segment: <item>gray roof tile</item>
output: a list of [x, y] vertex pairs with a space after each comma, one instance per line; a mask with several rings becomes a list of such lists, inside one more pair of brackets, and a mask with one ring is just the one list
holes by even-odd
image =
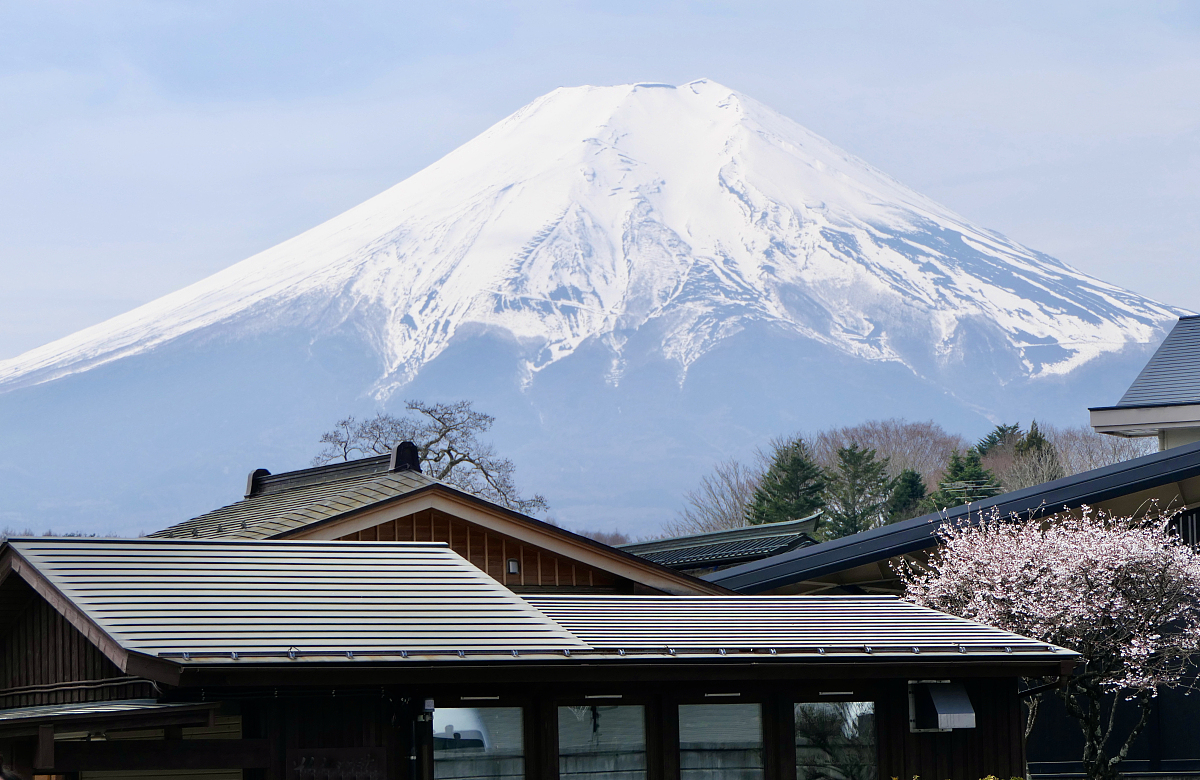
[[1200, 316], [1188, 316], [1180, 319], [1121, 399], [1117, 406], [1131, 406], [1193, 404], [1200, 403]]

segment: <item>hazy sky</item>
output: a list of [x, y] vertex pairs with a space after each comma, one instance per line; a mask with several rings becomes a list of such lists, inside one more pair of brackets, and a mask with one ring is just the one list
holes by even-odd
[[539, 95], [561, 85], [688, 81], [705, 76], [755, 97], [974, 221], [1107, 280], [1182, 307], [1200, 310], [1200, 3], [764, 2], [320, 2], [10, 2], [0, 3], [0, 360], [179, 288], [313, 226], [400, 181]]

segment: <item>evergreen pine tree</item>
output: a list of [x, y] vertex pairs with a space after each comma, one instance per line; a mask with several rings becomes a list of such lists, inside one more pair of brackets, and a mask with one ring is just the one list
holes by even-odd
[[934, 511], [964, 505], [997, 495], [1000, 491], [1000, 486], [994, 474], [983, 466], [978, 451], [971, 447], [965, 454], [953, 451], [945, 473], [939, 484], [939, 489], [930, 496], [927, 503]]
[[1014, 450], [1017, 455], [1024, 455], [1032, 452], [1041, 453], [1054, 448], [1041, 432], [1036, 421], [1032, 420], [1030, 430], [1018, 440], [1015, 446]]
[[889, 523], [899, 522], [919, 515], [925, 510], [926, 486], [920, 474], [913, 469], [905, 469], [897, 477], [895, 481], [895, 487], [887, 507]]
[[824, 495], [826, 484], [822, 470], [814, 461], [806, 444], [799, 437], [778, 447], [774, 454], [772, 462], [755, 493], [747, 511], [748, 522], [753, 525], [799, 519], [810, 516], [825, 506]]
[[825, 540], [836, 539], [883, 525], [887, 519], [887, 507], [893, 492], [894, 483], [887, 473], [888, 459], [878, 459], [876, 449], [860, 448], [856, 442], [848, 447], [840, 447], [837, 453], [837, 467], [828, 476], [826, 521], [820, 536]]
[[1035, 419], [1031, 424], [1029, 431], [1017, 442], [1014, 448], [1015, 461], [1004, 481], [1013, 483], [1013, 487], [1025, 487], [1050, 481], [1066, 476], [1056, 449], [1041, 431]]
[[1020, 423], [1010, 425], [999, 424], [989, 433], [975, 445], [974, 449], [981, 457], [989, 454], [992, 450], [1020, 441], [1022, 436]]

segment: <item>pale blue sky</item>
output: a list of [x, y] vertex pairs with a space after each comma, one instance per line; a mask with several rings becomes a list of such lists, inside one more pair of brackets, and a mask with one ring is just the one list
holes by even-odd
[[0, 360], [162, 295], [300, 232], [405, 178], [540, 94], [562, 85], [713, 79], [757, 98], [976, 222], [1109, 280], [1179, 306], [1200, 310], [1200, 2], [1073, 3], [891, 2], [435, 2], [411, 3], [219, 2], [11, 2], [0, 4]]

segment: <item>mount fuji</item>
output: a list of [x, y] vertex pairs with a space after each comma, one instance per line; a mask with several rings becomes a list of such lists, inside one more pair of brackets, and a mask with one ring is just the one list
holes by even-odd
[[521, 484], [549, 496], [553, 515], [565, 524], [649, 532], [678, 507], [681, 495], [716, 459], [743, 454], [775, 433], [889, 416], [932, 419], [971, 434], [1000, 419], [1078, 421], [1085, 406], [1115, 398], [1179, 311], [1096, 279], [968, 221], [766, 107], [718, 83], [702, 80], [679, 86], [652, 84], [559, 89], [539, 98], [419, 173], [336, 218], [171, 295], [0, 364], [0, 525], [131, 533], [160, 527], [238, 497], [239, 475], [262, 465], [274, 471], [305, 466], [321, 431], [346, 414], [402, 408], [402, 398], [469, 399], [497, 416], [496, 444], [516, 461]]

